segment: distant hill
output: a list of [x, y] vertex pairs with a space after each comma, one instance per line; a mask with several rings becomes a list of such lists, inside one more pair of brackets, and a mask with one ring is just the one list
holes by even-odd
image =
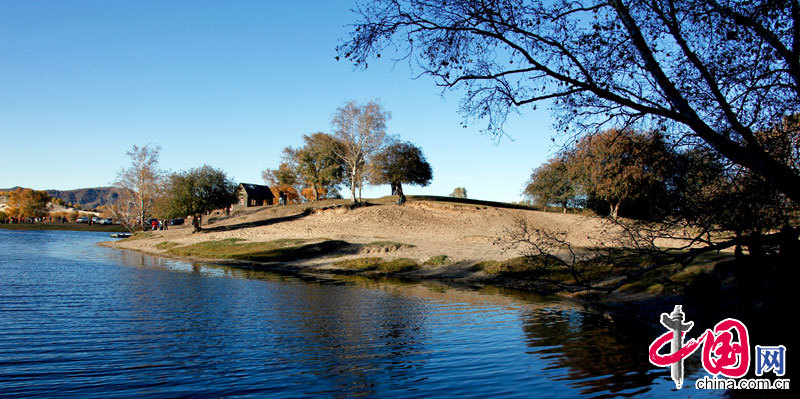
[[[119, 189], [114, 187], [96, 187], [94, 188], [84, 188], [72, 190], [44, 190], [53, 198], [61, 198], [66, 203], [80, 204], [83, 209], [92, 209], [101, 205], [114, 204], [119, 196]], [[0, 191], [12, 191], [21, 187], [14, 187], [6, 189], [0, 189]]]

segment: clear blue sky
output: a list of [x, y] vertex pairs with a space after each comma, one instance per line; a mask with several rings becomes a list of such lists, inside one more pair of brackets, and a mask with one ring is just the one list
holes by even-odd
[[[39, 189], [69, 189], [111, 185], [119, 169], [129, 163], [125, 153], [133, 145], [160, 144], [162, 169], [183, 170], [206, 163], [222, 169], [239, 182], [262, 183], [261, 170], [278, 166], [282, 147], [299, 145], [302, 135], [318, 131], [331, 132], [330, 119], [336, 108], [349, 99], [364, 101], [377, 98], [392, 115], [388, 132], [421, 146], [434, 170], [434, 182], [426, 188], [407, 187], [406, 194], [448, 195], [456, 186], [466, 187], [470, 198], [516, 201], [532, 168], [542, 163], [551, 152], [552, 125], [547, 111], [527, 112], [509, 122], [508, 133], [514, 138], [497, 142], [479, 133], [480, 122], [462, 129], [458, 92], [444, 95], [427, 76], [414, 80], [407, 63], [373, 62], [366, 71], [355, 71], [350, 63], [334, 60], [336, 45], [355, 20], [351, 1], [317, 1], [299, 2], [269, 1], [130, 1], [0, 1], [0, 189], [17, 185]], [[367, 189], [365, 196], [387, 195], [389, 187]]]

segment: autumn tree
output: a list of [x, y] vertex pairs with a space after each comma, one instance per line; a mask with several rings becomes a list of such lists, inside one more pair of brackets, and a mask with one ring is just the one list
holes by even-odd
[[426, 186], [432, 181], [432, 169], [420, 148], [409, 142], [393, 142], [375, 155], [370, 165], [371, 184], [390, 184], [392, 188], [392, 195], [399, 195], [401, 203], [405, 201], [402, 185], [406, 184]]
[[310, 188], [311, 194], [310, 199], [316, 201], [333, 189], [342, 182], [344, 171], [343, 165], [337, 154], [338, 141], [330, 135], [320, 132], [303, 136], [304, 146], [297, 149], [287, 148], [287, 154], [292, 160], [297, 177], [303, 187]]
[[466, 188], [462, 187], [458, 187], [453, 190], [453, 192], [448, 196], [452, 197], [457, 198], [468, 198]]
[[571, 174], [568, 162], [564, 156], [559, 156], [550, 159], [544, 164], [534, 170], [523, 192], [524, 196], [530, 199], [539, 206], [543, 208], [555, 204], [562, 206], [565, 213], [569, 204], [576, 200], [579, 194], [579, 188], [575, 179]]
[[[349, 38], [337, 48], [339, 55], [362, 67], [386, 51], [400, 59], [407, 59], [446, 89], [465, 93], [461, 111], [468, 116], [488, 119], [488, 132], [501, 135], [507, 114], [521, 107], [535, 107], [544, 102], [550, 104], [560, 127], [590, 133], [609, 127], [624, 127], [642, 131], [661, 130], [677, 139], [696, 139], [735, 164], [747, 168], [793, 201], [800, 201], [800, 168], [773, 152], [756, 134], [773, 128], [786, 116], [800, 113], [800, 4], [796, 1], [681, 0], [669, 1], [592, 0], [577, 2], [532, 2], [521, 0], [494, 2], [459, 0], [373, 0], [355, 7], [360, 16]], [[796, 144], [800, 135], [794, 131], [788, 133]]]
[[596, 197], [608, 203], [611, 218], [616, 219], [621, 205], [625, 201], [632, 202], [642, 198], [653, 198], [665, 192], [664, 184], [671, 161], [671, 155], [664, 142], [662, 136], [656, 133], [639, 133], [629, 130], [620, 130], [613, 129], [585, 137], [579, 141], [569, 155], [570, 160], [567, 164], [571, 170], [570, 175], [587, 195]]
[[284, 160], [277, 169], [267, 169], [262, 172], [262, 177], [273, 193], [274, 197], [278, 199], [281, 192], [287, 194], [287, 202], [299, 202], [299, 195], [296, 187], [299, 180], [293, 158], [289, 156], [286, 149], [284, 149]]
[[169, 175], [167, 182], [167, 188], [162, 207], [163, 216], [167, 218], [182, 218], [188, 215], [192, 217], [193, 231], [198, 233], [201, 229], [202, 215], [216, 209], [226, 208], [238, 201], [237, 184], [222, 171], [204, 164], [204, 166]]
[[[354, 101], [349, 101], [335, 112], [332, 122], [335, 130], [334, 136], [340, 144], [335, 147], [335, 152], [344, 166], [347, 181], [351, 189], [351, 198], [354, 203], [359, 202], [361, 197], [360, 193], [367, 175], [366, 168], [372, 157], [383, 148], [386, 140], [386, 122], [390, 117], [390, 113], [386, 111], [375, 101], [371, 101], [365, 104], [359, 104]], [[357, 202], [356, 193], [358, 188], [359, 194]]]
[[27, 188], [19, 188], [10, 192], [6, 206], [6, 213], [11, 217], [26, 218], [43, 217], [48, 214], [47, 205], [51, 199], [46, 191], [40, 191]]
[[131, 165], [119, 171], [114, 185], [124, 193], [118, 202], [122, 201], [122, 205], [110, 208], [117, 219], [127, 221], [129, 225], [138, 224], [142, 231], [146, 229], [146, 220], [151, 214], [154, 203], [159, 195], [163, 181], [163, 174], [158, 168], [158, 163], [160, 150], [159, 146], [152, 147], [148, 145], [141, 147], [135, 145], [127, 153], [131, 160]]

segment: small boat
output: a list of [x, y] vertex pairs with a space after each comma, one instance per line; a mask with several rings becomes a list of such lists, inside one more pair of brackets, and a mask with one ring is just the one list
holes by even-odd
[[113, 233], [115, 234], [110, 234], [110, 237], [115, 238], [127, 238], [131, 236], [131, 234], [129, 233]]

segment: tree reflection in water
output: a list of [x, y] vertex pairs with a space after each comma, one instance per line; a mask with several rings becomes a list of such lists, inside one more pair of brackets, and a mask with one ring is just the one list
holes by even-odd
[[[554, 376], [558, 380], [572, 380], [571, 386], [582, 388], [581, 393], [585, 395], [601, 393], [621, 394], [634, 396], [650, 391], [655, 380], [670, 375], [667, 369], [659, 370], [649, 363], [647, 354], [649, 344], [655, 337], [651, 324], [628, 319], [615, 319], [600, 313], [548, 308], [530, 310], [523, 317], [523, 329], [527, 337], [527, 344], [534, 349], [531, 353], [549, 360], [552, 364], [544, 370], [559, 372], [566, 370], [566, 375]], [[697, 370], [697, 365], [687, 361], [687, 375]]]

